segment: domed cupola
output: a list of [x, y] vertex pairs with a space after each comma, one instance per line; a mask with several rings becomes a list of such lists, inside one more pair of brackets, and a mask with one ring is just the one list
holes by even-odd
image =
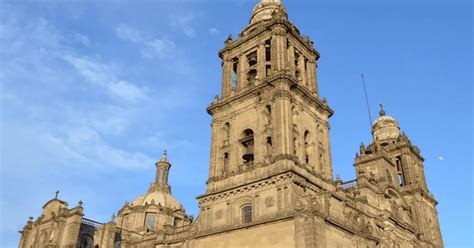
[[156, 172], [155, 179], [146, 193], [138, 197], [130, 205], [127, 201], [119, 212], [117, 224], [125, 231], [136, 232], [155, 232], [165, 230], [165, 227], [179, 227], [192, 223], [192, 217], [187, 215], [181, 203], [176, 198], [171, 195], [171, 188], [168, 183], [169, 170], [171, 166], [165, 150], [162, 157], [156, 164]]
[[280, 0], [262, 0], [261, 2], [257, 4], [253, 10], [252, 16], [250, 22], [250, 24], [254, 24], [258, 22], [272, 19], [272, 15], [277, 14], [282, 14], [287, 17], [288, 16], [286, 10], [284, 6], [281, 2]]
[[381, 109], [379, 113], [379, 118], [373, 123], [372, 128], [372, 133], [375, 142], [383, 145], [388, 144], [392, 141], [395, 141], [400, 135], [400, 128], [398, 122], [391, 116], [387, 116], [384, 110], [382, 105], [380, 105]]

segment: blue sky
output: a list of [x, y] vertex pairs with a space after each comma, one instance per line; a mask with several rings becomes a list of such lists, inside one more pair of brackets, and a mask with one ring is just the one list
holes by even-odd
[[[220, 90], [220, 61], [217, 54], [228, 34], [235, 36], [247, 23], [256, 0], [214, 1], [110, 1], [4, 1], [0, 2], [1, 203], [1, 247], [17, 247], [19, 231], [29, 216], [37, 217], [41, 212], [41, 206], [60, 190], [60, 197], [73, 206], [81, 199], [84, 203], [86, 217], [105, 222], [126, 200], [130, 201], [146, 191], [154, 176], [154, 162], [161, 157], [162, 150], [167, 148], [172, 165], [170, 180], [174, 194], [191, 214], [198, 215], [196, 196], [204, 193], [209, 161], [210, 118], [204, 110]], [[390, 0], [384, 1], [310, 0], [304, 1], [285, 1], [290, 18], [304, 34], [310, 36], [321, 54], [318, 70], [321, 96], [327, 98], [335, 113], [331, 120], [331, 141], [334, 170], [346, 181], [354, 178], [353, 159], [361, 141], [367, 143], [371, 140], [360, 75], [365, 73], [372, 115], [376, 116], [378, 103], [383, 103], [388, 114], [395, 117], [414, 144], [419, 146], [425, 159], [425, 167], [429, 187], [439, 201], [438, 211], [446, 247], [473, 247], [473, 191], [472, 53], [472, 4], [466, 0]]]

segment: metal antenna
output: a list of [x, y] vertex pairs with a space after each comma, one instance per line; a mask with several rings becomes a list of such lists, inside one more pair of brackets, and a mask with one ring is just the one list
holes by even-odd
[[369, 103], [368, 98], [366, 87], [364, 74], [361, 74], [363, 86], [364, 91], [365, 95], [366, 104], [368, 112], [369, 119], [369, 123], [371, 129], [372, 127], [372, 119], [371, 114], [370, 107]]

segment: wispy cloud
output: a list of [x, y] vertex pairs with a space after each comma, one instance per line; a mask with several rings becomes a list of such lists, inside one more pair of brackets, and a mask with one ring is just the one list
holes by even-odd
[[197, 36], [194, 24], [195, 26], [196, 16], [194, 13], [179, 13], [181, 14], [171, 16], [170, 19], [171, 26], [176, 29], [180, 30], [183, 34], [189, 38], [193, 38]]
[[219, 35], [219, 32], [217, 28], [209, 28], [208, 30], [209, 34], [214, 35]]
[[73, 33], [72, 36], [72, 40], [73, 40], [85, 46], [90, 46], [91, 44], [89, 38], [85, 35], [78, 33]]
[[[152, 35], [126, 25], [119, 25], [112, 35], [97, 30], [110, 30], [118, 21], [113, 20], [101, 27], [85, 31], [68, 24], [58, 16], [48, 18], [49, 12], [18, 4], [14, 5], [3, 4], [0, 10], [0, 73], [1, 141], [0, 158], [2, 174], [1, 187], [15, 189], [2, 196], [2, 210], [13, 214], [2, 217], [5, 223], [15, 223], [8, 227], [1, 226], [1, 236], [10, 238], [7, 247], [14, 247], [17, 243], [16, 228], [21, 228], [27, 215], [37, 213], [46, 196], [39, 194], [59, 188], [85, 197], [91, 192], [90, 198], [99, 203], [105, 198], [104, 187], [118, 184], [104, 184], [104, 177], [113, 180], [123, 173], [130, 175], [153, 171], [155, 160], [163, 148], [177, 149], [190, 146], [191, 142], [180, 135], [154, 135], [169, 125], [162, 121], [169, 113], [190, 103], [194, 96], [190, 93], [194, 84], [186, 82], [189, 87], [179, 87], [175, 84], [156, 83], [156, 77], [166, 75], [171, 81], [189, 74], [187, 63], [182, 51], [177, 50], [174, 42], [167, 37]], [[144, 60], [129, 62], [136, 58], [126, 53], [106, 51], [132, 44], [137, 47]], [[113, 212], [112, 206], [98, 206], [88, 209], [88, 214], [97, 215], [97, 209], [105, 208]], [[114, 39], [122, 42], [109, 44], [102, 41]], [[172, 63], [162, 59], [173, 55]], [[83, 182], [89, 180], [96, 180], [92, 185]], [[161, 97], [152, 97], [159, 91]], [[47, 7], [58, 11], [60, 7]], [[101, 189], [94, 192], [99, 184]], [[30, 197], [23, 197], [27, 192]]]
[[118, 71], [114, 66], [102, 63], [96, 59], [85, 57], [79, 57], [71, 55], [67, 55], [62, 57], [73, 66], [77, 71], [81, 75], [90, 82], [102, 87], [106, 89], [111, 96], [116, 96], [128, 101], [142, 100], [147, 98], [146, 93], [146, 88], [140, 87], [132, 83], [121, 80], [117, 77]]
[[120, 39], [134, 43], [140, 46], [141, 52], [143, 57], [148, 58], [156, 58], [154, 57], [162, 58], [172, 54], [175, 47], [174, 42], [168, 39], [164, 38], [155, 38], [141, 32], [125, 24], [120, 24], [115, 30], [116, 34]]

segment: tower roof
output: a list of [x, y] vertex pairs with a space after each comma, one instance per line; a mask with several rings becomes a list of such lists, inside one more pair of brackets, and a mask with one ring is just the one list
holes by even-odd
[[261, 0], [261, 2], [256, 5], [253, 10], [252, 15], [250, 22], [250, 24], [253, 24], [262, 21], [271, 19], [273, 14], [276, 13], [281, 12], [285, 15], [287, 15], [286, 10], [284, 6], [281, 2], [280, 0]]
[[399, 125], [397, 121], [394, 117], [386, 115], [385, 110], [384, 110], [382, 105], [380, 103], [380, 108], [379, 117], [374, 122], [372, 126], [372, 133], [376, 142], [381, 142], [393, 139], [397, 139], [400, 135], [400, 129]]

